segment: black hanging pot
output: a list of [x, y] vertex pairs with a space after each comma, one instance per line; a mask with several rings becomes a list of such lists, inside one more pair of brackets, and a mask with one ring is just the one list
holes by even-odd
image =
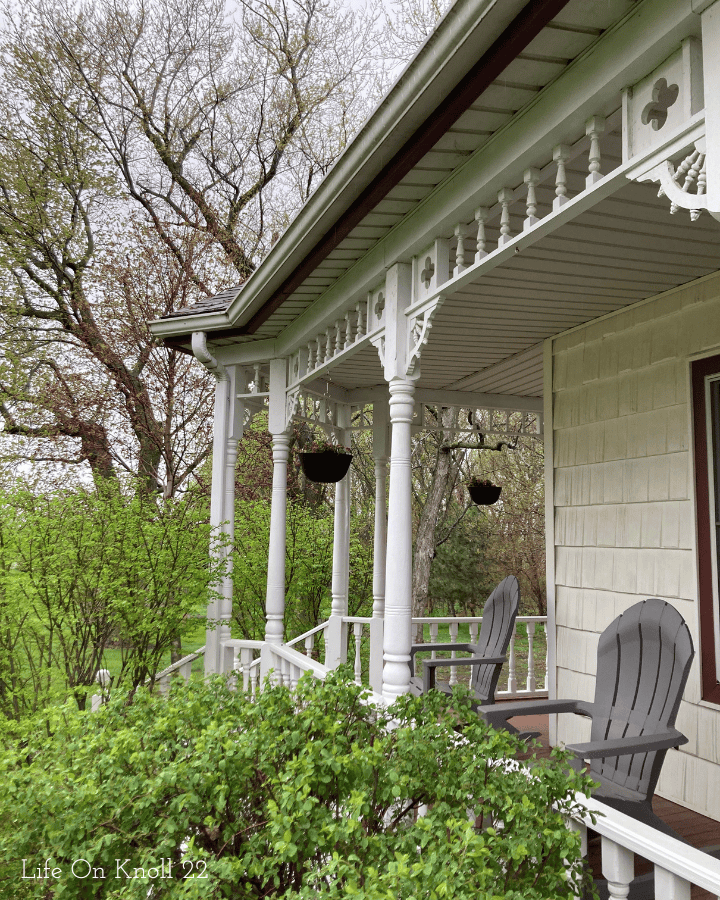
[[348, 472], [352, 459], [352, 454], [348, 453], [331, 451], [306, 452], [299, 453], [304, 474], [310, 481], [318, 483], [335, 483], [341, 481]]
[[502, 487], [487, 483], [477, 483], [468, 485], [468, 491], [473, 502], [479, 505], [492, 505], [500, 498]]

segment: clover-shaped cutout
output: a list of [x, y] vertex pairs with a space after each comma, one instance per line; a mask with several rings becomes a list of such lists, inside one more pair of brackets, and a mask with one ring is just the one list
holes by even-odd
[[428, 256], [425, 262], [425, 268], [421, 271], [420, 277], [426, 289], [429, 289], [430, 283], [435, 272], [435, 268], [430, 257]]
[[381, 320], [384, 311], [385, 305], [385, 300], [384, 293], [380, 292], [374, 307], [374, 311], [377, 322]]
[[677, 84], [668, 86], [666, 78], [660, 78], [653, 87], [651, 102], [646, 105], [641, 116], [642, 124], [652, 124], [653, 130], [658, 131], [663, 127], [667, 119], [667, 111], [677, 100], [679, 93], [679, 88]]

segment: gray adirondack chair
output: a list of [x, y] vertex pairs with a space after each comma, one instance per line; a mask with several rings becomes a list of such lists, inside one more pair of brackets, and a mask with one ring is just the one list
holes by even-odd
[[564, 700], [501, 704], [481, 713], [487, 722], [496, 727], [513, 729], [506, 720], [515, 716], [571, 712], [592, 718], [591, 742], [566, 746], [576, 756], [578, 768], [583, 760], [589, 760], [589, 775], [600, 784], [594, 795], [601, 801], [676, 838], [677, 834], [653, 813], [651, 802], [667, 750], [687, 743], [687, 738], [673, 727], [694, 655], [693, 643], [685, 620], [671, 605], [659, 599], [649, 599], [635, 604], [612, 622], [600, 637], [597, 656], [597, 671], [594, 703]]
[[[520, 589], [516, 576], [508, 576], [494, 589], [484, 606], [480, 631], [477, 644], [463, 643], [444, 643], [414, 644], [411, 649], [411, 692], [419, 694], [434, 688], [450, 694], [453, 688], [449, 683], [436, 681], [436, 670], [440, 668], [473, 666], [469, 686], [475, 697], [475, 706], [483, 706], [494, 703], [494, 696], [505, 655], [511, 638], [520, 600]], [[427, 651], [458, 651], [469, 652], [472, 656], [453, 659], [437, 659], [423, 660], [424, 669], [422, 682], [414, 673], [416, 653]]]

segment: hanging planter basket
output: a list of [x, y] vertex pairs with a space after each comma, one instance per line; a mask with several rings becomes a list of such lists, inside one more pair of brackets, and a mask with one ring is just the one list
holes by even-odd
[[348, 472], [352, 459], [352, 454], [330, 450], [300, 453], [301, 464], [304, 473], [308, 480], [318, 483], [335, 483], [341, 481]]
[[489, 482], [476, 482], [468, 484], [468, 491], [473, 502], [479, 505], [491, 505], [497, 502], [500, 496], [502, 488]]

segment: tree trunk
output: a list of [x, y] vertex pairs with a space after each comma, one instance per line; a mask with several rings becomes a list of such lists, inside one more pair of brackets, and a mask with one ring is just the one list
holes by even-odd
[[[412, 591], [413, 599], [413, 617], [421, 617], [427, 614], [429, 595], [429, 583], [432, 563], [435, 553], [436, 541], [435, 536], [438, 523], [449, 486], [453, 486], [457, 477], [459, 465], [452, 450], [444, 449], [443, 445], [449, 441], [448, 435], [443, 431], [431, 485], [418, 525], [416, 536], [413, 559]], [[443, 427], [448, 428], [453, 427], [457, 414], [457, 410], [443, 409], [440, 414]]]

